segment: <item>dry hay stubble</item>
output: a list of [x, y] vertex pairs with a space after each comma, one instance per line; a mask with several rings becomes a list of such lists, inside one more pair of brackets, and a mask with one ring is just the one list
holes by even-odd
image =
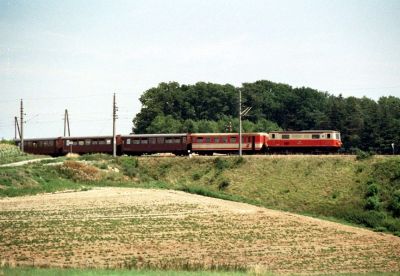
[[176, 191], [118, 188], [99, 188], [84, 192], [49, 194], [0, 199], [0, 257], [3, 264], [68, 267], [108, 267], [198, 268], [211, 268], [217, 266], [232, 268], [262, 269], [280, 273], [318, 273], [384, 271], [400, 271], [400, 238], [394, 236], [307, 217], [261, 208], [250, 205], [199, 196]]

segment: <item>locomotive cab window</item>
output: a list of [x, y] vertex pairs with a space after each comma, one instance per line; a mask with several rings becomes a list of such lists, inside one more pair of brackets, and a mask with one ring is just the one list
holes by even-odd
[[327, 139], [330, 139], [331, 138], [331, 134], [327, 134]]
[[272, 139], [275, 139], [276, 137], [276, 135], [274, 134], [272, 134]]

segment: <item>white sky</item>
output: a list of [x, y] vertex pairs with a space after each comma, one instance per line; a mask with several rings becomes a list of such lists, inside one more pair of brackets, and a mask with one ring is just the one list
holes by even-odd
[[139, 1], [14, 1], [0, 0], [0, 137], [10, 138], [14, 136], [13, 120], [19, 113], [19, 99], [23, 97], [26, 113], [25, 137], [61, 136], [63, 132], [63, 112], [68, 107], [73, 135], [105, 135], [111, 133], [112, 93], [116, 92], [119, 109], [118, 133], [130, 133], [132, 117], [140, 110], [139, 96], [146, 90], [162, 82], [174, 81], [191, 85], [199, 81], [237, 85], [262, 79], [286, 83], [293, 86], [307, 86], [337, 95], [377, 98], [387, 95], [400, 96], [400, 1], [351, 1], [347, 0], [305, 1], [199, 1], [179, 0]]

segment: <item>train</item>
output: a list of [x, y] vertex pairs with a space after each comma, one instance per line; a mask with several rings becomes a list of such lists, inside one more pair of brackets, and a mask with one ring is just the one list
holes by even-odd
[[[117, 155], [146, 155], [168, 153], [176, 155], [187, 155], [191, 154], [206, 155], [213, 155], [214, 153], [225, 154], [234, 154], [238, 153], [239, 147], [239, 133], [177, 133], [175, 134], [142, 134], [116, 135], [115, 143]], [[335, 153], [339, 151], [342, 145], [340, 132], [333, 130], [304, 130], [302, 131], [275, 131], [267, 133], [262, 132], [252, 133], [242, 133], [242, 150], [243, 154], [279, 154], [302, 153]], [[100, 153], [113, 154], [113, 136], [82, 136], [80, 137], [62, 137], [48, 138], [24, 139], [24, 151], [28, 153], [55, 156], [61, 156], [70, 153], [83, 154]], [[15, 140], [16, 145], [20, 146], [21, 140]]]

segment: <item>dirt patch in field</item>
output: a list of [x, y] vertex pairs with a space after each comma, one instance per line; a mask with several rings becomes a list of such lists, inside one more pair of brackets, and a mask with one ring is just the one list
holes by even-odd
[[0, 199], [0, 260], [2, 264], [60, 267], [136, 268], [209, 269], [218, 267], [236, 269], [252, 269], [282, 273], [321, 273], [383, 271], [400, 271], [400, 238], [393, 236], [325, 221], [238, 203], [188, 194], [176, 191], [120, 188], [99, 188], [84, 192], [62, 193]]

